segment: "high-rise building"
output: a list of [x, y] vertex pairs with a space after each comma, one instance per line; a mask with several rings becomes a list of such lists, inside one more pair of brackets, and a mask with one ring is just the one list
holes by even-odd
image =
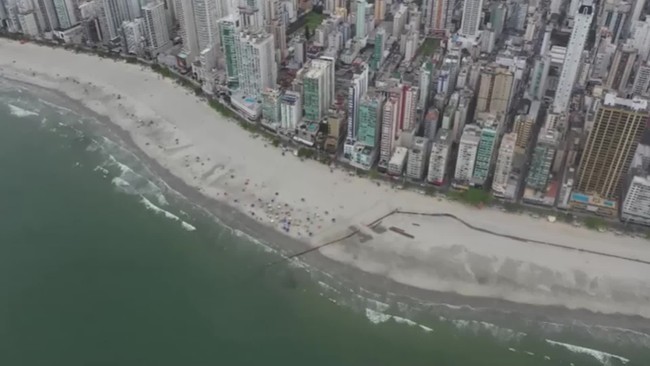
[[407, 177], [418, 180], [422, 180], [424, 176], [428, 161], [429, 155], [429, 140], [424, 137], [416, 137], [413, 142], [409, 150], [407, 163], [406, 174]]
[[[174, 8], [179, 27], [179, 35], [182, 41], [183, 47], [183, 51], [188, 62], [192, 62], [193, 60], [200, 51], [198, 43], [196, 28], [196, 24], [194, 12], [194, 5], [192, 0], [174, 0], [175, 4]], [[106, 1], [116, 1], [114, 0], [103, 0]]]
[[[38, 0], [34, 3], [37, 4], [39, 9], [42, 14], [43, 21], [42, 22], [41, 27], [43, 31], [51, 31], [55, 29], [59, 28], [59, 24], [58, 19], [53, 0]], [[2, 13], [2, 5], [0, 5], [0, 13]], [[0, 15], [0, 20], [3, 17]]]
[[427, 176], [427, 181], [435, 185], [442, 185], [445, 183], [453, 137], [448, 129], [440, 129], [437, 134], [435, 140], [432, 145]]
[[630, 45], [620, 45], [615, 54], [610, 68], [608, 71], [608, 75], [605, 86], [613, 90], [622, 91], [627, 87], [628, 83], [636, 62], [638, 53], [637, 49]]
[[123, 21], [130, 21], [136, 18], [139, 14], [134, 14], [132, 5], [131, 7], [129, 3], [136, 0], [102, 0], [103, 6], [108, 28], [108, 38], [112, 40], [120, 36], [120, 31]]
[[357, 0], [356, 3], [357, 7], [356, 8], [356, 12], [355, 16], [356, 24], [355, 31], [356, 29], [356, 36], [355, 34], [356, 39], [361, 40], [365, 39], [366, 35], [366, 14], [367, 4], [366, 0]]
[[145, 36], [147, 41], [147, 45], [154, 54], [168, 45], [170, 40], [167, 23], [166, 15], [166, 11], [162, 2], [152, 2], [142, 7], [142, 11], [145, 22]]
[[532, 131], [535, 121], [531, 116], [527, 115], [518, 115], [515, 117], [514, 128], [514, 132], [516, 135], [516, 147], [518, 152], [521, 153], [525, 152], [531, 140]]
[[475, 163], [471, 181], [472, 185], [482, 187], [485, 183], [488, 177], [492, 167], [494, 154], [498, 136], [497, 130], [493, 127], [487, 127], [487, 126], [481, 129], [479, 144], [477, 150]]
[[360, 102], [358, 120], [359, 118], [358, 137], [358, 142], [368, 147], [373, 148], [377, 146], [379, 138], [380, 123], [382, 114], [383, 102], [379, 97], [366, 95]]
[[358, 117], [359, 105], [361, 98], [365, 96], [368, 88], [368, 67], [363, 63], [360, 68], [359, 72], [355, 73], [352, 79], [348, 95], [348, 125], [347, 138], [349, 141], [345, 144], [352, 144], [357, 137], [358, 127]]
[[540, 133], [536, 144], [534, 148], [528, 175], [526, 182], [526, 186], [534, 190], [541, 191], [545, 190], [549, 180], [558, 145], [558, 139], [559, 137], [557, 131], [543, 129]]
[[448, 32], [453, 31], [453, 25], [452, 20], [455, 1], [453, 0], [424, 0], [424, 15], [425, 21], [424, 26], [426, 35], [445, 36]]
[[644, 64], [639, 66], [635, 78], [632, 90], [633, 93], [637, 95], [647, 95], [648, 91], [650, 87], [650, 64]]
[[[575, 190], [587, 196], [596, 197], [600, 200], [609, 200], [616, 201], [621, 195], [621, 183], [623, 176], [627, 172], [638, 144], [648, 121], [648, 101], [643, 99], [622, 99], [613, 94], [606, 94], [596, 114], [594, 125], [589, 134], [579, 165]], [[573, 197], [577, 206], [585, 203]]]
[[513, 161], [517, 136], [515, 133], [508, 133], [503, 136], [498, 152], [494, 175], [492, 185], [492, 191], [495, 196], [502, 197], [505, 195], [513, 165]]
[[213, 0], [192, 0], [194, 13], [195, 26], [195, 30], [197, 34], [198, 52], [200, 52], [207, 48], [213, 48], [219, 43], [217, 7], [217, 2]]
[[536, 99], [543, 99], [546, 90], [547, 78], [549, 73], [551, 61], [547, 56], [539, 56], [535, 61], [534, 67], [531, 73], [530, 85], [528, 91], [531, 96]]
[[453, 186], [460, 188], [464, 188], [468, 187], [471, 181], [474, 169], [478, 147], [481, 137], [481, 128], [477, 125], [472, 124], [470, 125], [466, 125], [463, 131], [458, 148], [458, 152], [454, 176]]
[[409, 131], [417, 127], [417, 105], [419, 97], [419, 89], [416, 87], [408, 85], [403, 85], [401, 88], [401, 96], [399, 122], [399, 131]]
[[263, 28], [264, 22], [264, 7], [261, 0], [240, 0], [240, 3], [238, 7], [238, 10], [240, 18], [240, 24], [243, 30], [247, 32], [254, 33], [258, 32]]
[[594, 13], [594, 7], [590, 0], [586, 0], [579, 6], [578, 11], [574, 18], [574, 26], [569, 41], [556, 92], [555, 98], [553, 102], [553, 112], [557, 113], [561, 113], [566, 111], [570, 102], [574, 85], [579, 72], [581, 60]]
[[376, 24], [378, 24], [384, 20], [386, 12], [386, 0], [375, 0], [374, 7], [374, 19]]
[[239, 50], [237, 46], [239, 34], [238, 31], [238, 17], [232, 15], [220, 19], [218, 24], [221, 41], [220, 43], [226, 64], [226, 72], [228, 79], [228, 86], [232, 89], [237, 89], [239, 85]]
[[281, 100], [282, 94], [280, 90], [276, 89], [266, 88], [262, 93], [262, 117], [265, 122], [271, 125], [275, 125], [280, 123], [281, 119]]
[[333, 95], [335, 86], [334, 81], [334, 63], [332, 59], [326, 58], [320, 58], [312, 60], [311, 66], [304, 76], [303, 81], [303, 100], [305, 112], [305, 117], [306, 121], [319, 122], [325, 118], [333, 100]]
[[267, 88], [273, 88], [276, 83], [277, 68], [275, 62], [275, 52], [273, 36], [265, 33], [259, 33], [253, 34], [243, 33], [236, 38], [239, 58], [239, 89], [242, 94], [251, 99], [260, 100], [262, 91]]
[[60, 28], [65, 29], [71, 28], [79, 23], [77, 16], [76, 9], [76, 3], [72, 0], [54, 0], [54, 7], [57, 17]]
[[383, 27], [377, 30], [375, 37], [375, 40], [373, 53], [370, 64], [371, 68], [376, 71], [379, 69], [383, 61], [384, 54], [387, 35]]
[[482, 68], [480, 79], [480, 84], [476, 110], [477, 114], [485, 112], [493, 114], [497, 116], [500, 115], [504, 117], [508, 111], [510, 103], [514, 77], [513, 73], [504, 67], [492, 66]]
[[383, 169], [387, 168], [388, 164], [396, 146], [397, 139], [399, 138], [400, 98], [396, 95], [390, 95], [387, 99], [383, 106], [381, 125], [379, 163], [379, 167]]
[[122, 36], [124, 48], [127, 53], [136, 55], [140, 55], [144, 52], [145, 44], [145, 21], [141, 18], [137, 18], [131, 21], [124, 21], [121, 28], [122, 32]]
[[419, 89], [420, 93], [417, 108], [422, 111], [426, 111], [428, 108], [432, 80], [432, 76], [433, 66], [431, 62], [425, 62], [420, 69], [419, 84]]
[[630, 14], [631, 8], [631, 4], [626, 0], [603, 0], [599, 6], [602, 8], [599, 11], [599, 29], [607, 29], [612, 38], [612, 43], [617, 43], [623, 35], [625, 26], [627, 22], [627, 18]]
[[[646, 61], [650, 53], [650, 16], [643, 21], [639, 21], [639, 20], [632, 22], [631, 37], [627, 40], [632, 46], [638, 50], [639, 56], [642, 61]], [[639, 2], [643, 2], [643, 0], [639, 0]]]
[[463, 9], [460, 33], [461, 35], [469, 37], [473, 37], [477, 35], [479, 30], [479, 26], [482, 18], [482, 12], [483, 0], [465, 0], [463, 5]]
[[295, 130], [301, 122], [302, 118], [302, 105], [300, 92], [287, 91], [280, 97], [281, 119], [281, 128], [286, 131], [295, 131]]
[[22, 12], [18, 13], [18, 20], [23, 34], [30, 36], [37, 36], [39, 33], [39, 29], [34, 10], [30, 10], [26, 12]]
[[624, 222], [631, 222], [646, 225], [650, 225], [650, 176], [646, 175], [647, 176], [634, 176], [631, 181], [624, 201], [622, 205], [621, 218]]

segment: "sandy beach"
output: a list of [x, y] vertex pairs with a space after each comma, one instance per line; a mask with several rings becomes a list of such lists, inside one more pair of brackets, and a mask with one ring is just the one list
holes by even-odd
[[[650, 318], [650, 241], [618, 236], [489, 209], [481, 210], [407, 191], [398, 190], [312, 161], [303, 161], [244, 130], [235, 123], [219, 115], [191, 92], [141, 66], [51, 48], [0, 40], [0, 77], [22, 81], [60, 92], [108, 120], [126, 134], [139, 149], [168, 172], [168, 178], [193, 189], [193, 194], [231, 207], [257, 223], [277, 231], [274, 241], [283, 246], [282, 233], [311, 247], [342, 237], [357, 229], [361, 233], [341, 242], [319, 250], [324, 259], [321, 263], [334, 263], [422, 291], [447, 292], [465, 296], [495, 299], [530, 305], [557, 306], [606, 314], [620, 314]], [[385, 217], [395, 210], [429, 213], [448, 213], [474, 226], [502, 234], [528, 239], [520, 240], [474, 230], [451, 218], [396, 213]], [[296, 250], [295, 240], [287, 240], [286, 251]], [[402, 229], [408, 236], [396, 232], [390, 227]], [[373, 228], [367, 225], [384, 216]]]

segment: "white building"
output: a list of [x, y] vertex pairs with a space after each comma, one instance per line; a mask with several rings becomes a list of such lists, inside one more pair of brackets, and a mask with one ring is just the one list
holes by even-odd
[[432, 145], [429, 163], [429, 167], [427, 177], [428, 182], [435, 185], [444, 185], [446, 176], [453, 137], [448, 129], [440, 129], [438, 132], [435, 140]]
[[395, 151], [388, 164], [388, 174], [395, 176], [401, 176], [403, 172], [406, 165], [408, 154], [408, 149], [404, 147], [396, 147]]
[[410, 178], [418, 180], [422, 180], [424, 176], [428, 161], [429, 155], [429, 140], [424, 137], [416, 137], [414, 140], [408, 155], [407, 170], [406, 175]]
[[399, 39], [403, 31], [407, 21], [408, 14], [406, 5], [400, 4], [397, 10], [394, 14], [393, 24], [392, 31], [392, 36], [397, 39]]
[[458, 153], [454, 176], [454, 186], [466, 187], [468, 186], [473, 175], [477, 152], [481, 134], [481, 128], [476, 125], [466, 125], [463, 131], [458, 148]]
[[516, 144], [517, 134], [513, 132], [503, 136], [499, 149], [496, 164], [492, 185], [492, 191], [495, 196], [504, 196], [508, 185], [510, 174], [512, 170], [513, 160]]
[[[187, 61], [191, 63], [200, 51], [198, 43], [194, 13], [193, 0], [174, 0], [174, 7], [175, 13], [179, 26], [179, 35], [182, 41], [183, 47], [183, 53], [185, 54]], [[104, 0], [107, 1], [115, 1], [113, 0]]]
[[132, 21], [125, 21], [122, 25], [122, 31], [125, 48], [125, 52], [130, 54], [139, 55], [143, 52], [145, 45], [145, 21], [141, 18], [137, 18]]
[[18, 13], [18, 19], [19, 23], [22, 30], [22, 33], [28, 36], [38, 36], [39, 32], [39, 27], [38, 27], [34, 11], [32, 11], [25, 13]]
[[624, 222], [632, 222], [646, 225], [650, 225], [650, 176], [636, 176], [631, 179], [630, 185], [624, 200], [621, 212], [621, 217]]
[[139, 11], [136, 15], [130, 3], [136, 0], [103, 0], [102, 3], [108, 28], [108, 38], [112, 40], [118, 38], [120, 35], [120, 30], [123, 22], [132, 20], [139, 16]]
[[478, 34], [480, 22], [482, 18], [482, 12], [483, 0], [465, 0], [463, 5], [463, 9], [461, 27], [459, 33], [464, 36], [471, 38], [476, 36]]
[[646, 61], [650, 53], [650, 17], [645, 19], [645, 21], [636, 21], [632, 22], [633, 25], [631, 30], [632, 32], [629, 42], [639, 51], [639, 55], [642, 61]]
[[267, 88], [271, 88], [275, 87], [277, 70], [275, 59], [275, 50], [273, 36], [265, 33], [250, 34], [242, 33], [237, 40], [237, 44], [239, 57], [239, 76], [240, 90], [245, 96], [260, 100], [262, 91]]
[[571, 34], [566, 53], [553, 104], [553, 112], [558, 113], [565, 112], [570, 102], [573, 89], [581, 64], [582, 56], [594, 13], [594, 8], [590, 0], [586, 0], [579, 7], [574, 19], [574, 26]]
[[165, 10], [163, 2], [153, 2], [155, 3], [150, 3], [142, 7], [143, 16], [145, 23], [145, 36], [147, 43], [147, 47], [155, 54], [169, 44], [170, 39], [169, 35]]
[[281, 129], [288, 131], [294, 131], [301, 122], [302, 116], [302, 102], [300, 93], [288, 91], [284, 93], [280, 99], [281, 125]]

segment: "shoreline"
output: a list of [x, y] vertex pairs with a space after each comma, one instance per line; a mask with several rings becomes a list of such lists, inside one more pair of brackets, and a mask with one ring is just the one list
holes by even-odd
[[[587, 310], [570, 310], [560, 305], [540, 305], [517, 303], [503, 299], [493, 299], [486, 297], [474, 297], [448, 292], [416, 287], [370, 271], [365, 271], [345, 261], [336, 260], [320, 252], [309, 254], [301, 260], [310, 266], [351, 283], [353, 287], [361, 286], [372, 293], [396, 294], [397, 298], [412, 298], [430, 302], [460, 306], [471, 304], [473, 308], [487, 308], [492, 310], [498, 315], [502, 307], [531, 318], [539, 318], [541, 314], [548, 321], [560, 319], [565, 324], [575, 323], [576, 318], [588, 323], [607, 326], [628, 328], [646, 332], [650, 329], [649, 320], [640, 316], [609, 314], [604, 314]], [[110, 118], [94, 111], [61, 90], [50, 90], [100, 119], [106, 128], [125, 142], [129, 150], [133, 151], [150, 168], [153, 173], [161, 178], [167, 185], [194, 204], [217, 216], [222, 223], [231, 228], [241, 230], [285, 254], [313, 248], [313, 243], [325, 240], [319, 240], [345, 231], [340, 226], [327, 230], [317, 236], [311, 244], [297, 238], [286, 235], [240, 211], [241, 209], [220, 201], [184, 181], [144, 151], [133, 138], [132, 134]], [[387, 208], [383, 207], [369, 215], [362, 215], [353, 223], [361, 227], [360, 223], [370, 222], [375, 213], [386, 212]], [[38, 88], [48, 89], [41, 85], [33, 85]], [[434, 199], [426, 198], [432, 204]], [[324, 171], [322, 164], [317, 164]], [[262, 144], [258, 140], [253, 143]], [[361, 230], [367, 232], [366, 227]], [[307, 162], [313, 165], [317, 163]]]

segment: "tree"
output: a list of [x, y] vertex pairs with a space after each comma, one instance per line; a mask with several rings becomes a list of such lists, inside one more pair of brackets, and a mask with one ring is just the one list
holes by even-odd
[[308, 41], [310, 38], [310, 33], [309, 26], [307, 25], [305, 25], [305, 36]]

